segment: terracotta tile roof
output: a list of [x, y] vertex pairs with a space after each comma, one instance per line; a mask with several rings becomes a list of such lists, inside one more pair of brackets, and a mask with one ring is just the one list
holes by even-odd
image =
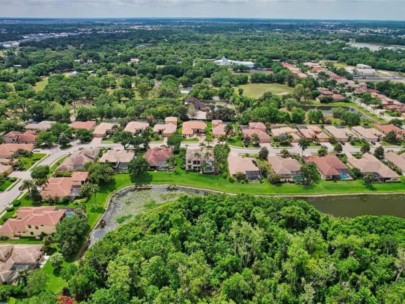
[[214, 127], [214, 123], [213, 122], [212, 135], [215, 137], [225, 136], [226, 134], [226, 130], [225, 132], [226, 126], [227, 125], [223, 123], [222, 120], [217, 120]]
[[5, 174], [11, 170], [12, 170], [12, 166], [6, 165], [4, 165], [0, 163], [0, 175], [1, 175]]
[[163, 124], [156, 124], [153, 129], [153, 132], [157, 133], [161, 132], [164, 136], [169, 136], [175, 133], [177, 129], [177, 124], [167, 123]]
[[231, 155], [231, 153], [228, 157], [228, 165], [229, 171], [231, 175], [235, 175], [238, 173], [242, 173], [246, 174], [248, 172], [260, 172], [260, 171], [256, 164], [254, 159], [252, 158], [247, 158], [236, 155]]
[[133, 133], [141, 132], [145, 131], [149, 126], [149, 124], [148, 122], [132, 121], [126, 125], [126, 126], [124, 130], [125, 132], [129, 132], [135, 134]]
[[93, 132], [93, 135], [98, 136], [104, 136], [106, 135], [108, 131], [112, 130], [112, 129], [114, 126], [114, 124], [110, 123], [103, 122], [96, 126], [96, 127]]
[[339, 139], [349, 140], [348, 139], [349, 137], [354, 135], [352, 131], [349, 129], [345, 127], [326, 126], [325, 125], [325, 130], [332, 136], [338, 140]]
[[120, 148], [114, 148], [116, 149], [109, 150], [100, 158], [99, 162], [106, 163], [116, 164], [117, 163], [128, 163], [134, 158], [135, 154], [133, 151]]
[[405, 153], [400, 154], [390, 151], [391, 152], [386, 152], [384, 156], [387, 161], [391, 162], [395, 166], [400, 169], [404, 174], [405, 172]]
[[22, 207], [18, 209], [16, 214], [16, 218], [11, 218], [6, 221], [3, 226], [0, 227], [0, 235], [12, 235], [16, 236], [26, 232], [29, 225], [36, 226], [56, 226], [65, 214], [65, 210], [62, 209], [58, 210], [53, 206], [46, 206], [44, 207]]
[[222, 124], [223, 124], [223, 121], [221, 120], [212, 120], [212, 126], [213, 128]]
[[158, 167], [166, 165], [167, 161], [173, 154], [173, 152], [171, 148], [156, 147], [156, 148], [149, 149], [145, 154], [145, 158], [150, 166], [153, 167]]
[[177, 125], [178, 119], [177, 117], [166, 117], [165, 120], [165, 124], [173, 124]]
[[266, 127], [264, 123], [260, 122], [250, 122], [249, 124], [249, 128], [252, 129], [256, 129], [261, 130], [265, 132], [266, 131]]
[[74, 188], [80, 189], [82, 184], [88, 177], [88, 172], [74, 172], [71, 177], [62, 177], [50, 178], [46, 184], [44, 185], [43, 189], [40, 194], [43, 199], [48, 198], [54, 198], [73, 197], [78, 195], [78, 193], [72, 193]]
[[286, 175], [291, 175], [300, 171], [301, 166], [299, 162], [297, 160], [290, 157], [286, 158], [283, 158], [279, 156], [268, 156], [268, 161], [271, 166], [273, 170], [276, 174], [281, 176]]
[[56, 171], [61, 172], [70, 172], [84, 169], [84, 166], [88, 163], [95, 161], [99, 155], [101, 150], [100, 148], [89, 148], [81, 151], [77, 151], [67, 158], [60, 164], [56, 170]]
[[262, 143], [269, 143], [270, 141], [270, 136], [264, 131], [260, 129], [252, 129], [248, 128], [250, 129], [243, 129], [242, 132], [245, 138], [253, 139], [252, 138], [255, 133], [259, 138], [259, 142]]
[[7, 144], [1, 144], [0, 147], [0, 158], [9, 158], [19, 150], [33, 151], [34, 145], [32, 144], [14, 144], [8, 143], [10, 144], [5, 143]]
[[32, 269], [36, 267], [43, 256], [42, 245], [16, 245], [2, 244], [0, 247], [0, 284], [7, 283], [11, 283], [15, 280], [21, 265]]
[[83, 129], [90, 130], [94, 128], [96, 124], [96, 121], [84, 121], [86, 122], [80, 121], [76, 121], [70, 124], [70, 126], [71, 128], [76, 129]]
[[4, 141], [7, 143], [17, 143], [34, 144], [36, 140], [36, 136], [35, 132], [31, 130], [28, 130], [23, 133], [18, 131], [12, 131], [8, 133], [4, 136]]
[[348, 163], [352, 166], [360, 170], [361, 173], [365, 174], [369, 173], [374, 174], [378, 174], [381, 178], [385, 178], [394, 179], [399, 178], [399, 175], [371, 154], [367, 153], [362, 156], [361, 160], [356, 158], [350, 154], [348, 156]]
[[322, 157], [318, 156], [311, 156], [307, 158], [307, 162], [310, 163], [315, 163], [319, 171], [325, 176], [336, 176], [340, 175], [340, 172], [348, 169], [347, 167], [337, 156], [333, 155], [327, 155]]
[[198, 129], [200, 132], [204, 132], [206, 128], [206, 123], [201, 121], [185, 121], [187, 122], [183, 122], [182, 133], [184, 135], [193, 135]]
[[376, 124], [375, 127], [378, 130], [385, 134], [390, 133], [388, 132], [394, 131], [397, 135], [402, 136], [404, 136], [405, 134], [405, 130], [402, 129], [392, 124], [384, 125], [380, 124]]
[[383, 134], [377, 130], [373, 128], [366, 128], [362, 126], [356, 126], [352, 127], [352, 131], [353, 131], [365, 139], [370, 140], [378, 140]]

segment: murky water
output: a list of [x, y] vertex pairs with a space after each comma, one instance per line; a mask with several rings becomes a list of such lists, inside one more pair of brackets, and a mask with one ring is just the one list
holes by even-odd
[[90, 233], [90, 246], [103, 237], [107, 233], [116, 229], [118, 226], [128, 222], [136, 216], [161, 204], [177, 200], [182, 194], [203, 195], [207, 192], [179, 187], [175, 189], [164, 186], [157, 185], [147, 189], [141, 190], [130, 187], [117, 192], [112, 199], [110, 204], [102, 219], [102, 225], [100, 225]]
[[362, 215], [390, 215], [405, 218], [405, 194], [390, 194], [386, 195], [360, 195], [319, 197], [303, 198], [316, 207], [321, 212], [329, 214], [338, 217], [354, 217]]

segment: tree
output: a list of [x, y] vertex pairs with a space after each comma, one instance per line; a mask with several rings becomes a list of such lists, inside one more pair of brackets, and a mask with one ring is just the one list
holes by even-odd
[[288, 150], [284, 148], [284, 150], [283, 148], [280, 152], [280, 155], [284, 158], [290, 157], [290, 154]]
[[363, 154], [370, 152], [371, 147], [369, 143], [367, 142], [366, 142], [362, 145], [361, 149], [360, 149]]
[[45, 290], [48, 279], [48, 278], [47, 274], [39, 269], [38, 270], [34, 270], [28, 277], [26, 289], [29, 296], [37, 295], [41, 293], [41, 292]]
[[381, 146], [377, 146], [379, 147], [375, 148], [374, 153], [374, 155], [376, 158], [381, 160], [384, 159], [384, 152], [385, 152], [383, 147]]
[[339, 154], [340, 153], [342, 153], [343, 149], [342, 145], [339, 143], [337, 143], [334, 147], [334, 151]]
[[60, 270], [62, 268], [64, 259], [62, 254], [58, 252], [55, 252], [49, 259], [49, 261], [54, 268], [58, 270]]
[[320, 175], [315, 164], [313, 163], [307, 163], [309, 164], [304, 164], [302, 165], [300, 170], [304, 185], [312, 185], [319, 182], [320, 180]]
[[310, 110], [308, 113], [308, 119], [310, 123], [322, 123], [324, 118], [322, 111], [318, 110], [314, 109], [316, 110]]
[[328, 154], [328, 150], [325, 146], [321, 146], [321, 147], [318, 151], [318, 155], [321, 156], [326, 156]]
[[368, 173], [363, 176], [363, 180], [366, 187], [371, 187], [374, 180], [374, 178], [372, 174]]
[[52, 146], [57, 142], [58, 138], [56, 135], [55, 135], [50, 131], [42, 131], [44, 132], [40, 132], [36, 138], [36, 144], [39, 146], [51, 147]]
[[389, 131], [391, 132], [388, 132], [384, 138], [384, 142], [385, 141], [391, 144], [396, 144], [398, 143], [398, 139], [397, 134], [393, 131]]
[[133, 178], [138, 177], [147, 172], [149, 168], [149, 164], [148, 163], [143, 156], [135, 156], [130, 162], [128, 166], [128, 170], [130, 174]]
[[305, 119], [305, 111], [303, 109], [299, 108], [294, 108], [291, 113], [291, 122], [294, 123], [299, 124], [304, 123]]
[[29, 180], [25, 179], [27, 180], [23, 180], [22, 184], [20, 188], [22, 191], [27, 189], [30, 196], [34, 188], [36, 188], [36, 186], [33, 180]]
[[58, 142], [60, 144], [61, 148], [65, 148], [69, 145], [71, 140], [70, 139], [65, 133], [61, 133], [59, 137]]
[[89, 227], [87, 220], [87, 217], [83, 211], [76, 209], [74, 215], [71, 217], [65, 217], [56, 227], [56, 232], [54, 235], [54, 239], [57, 245], [59, 250], [66, 259], [76, 254], [80, 247], [83, 241], [86, 236], [86, 231], [88, 231]]
[[266, 160], [269, 154], [269, 152], [267, 148], [266, 147], [262, 147], [259, 152], [259, 159], [264, 160]]
[[49, 166], [44, 166], [40, 165], [35, 167], [31, 170], [31, 177], [34, 179], [38, 180], [45, 179], [48, 175], [50, 171]]
[[167, 140], [167, 144], [172, 147], [173, 147], [173, 151], [176, 155], [180, 150], [180, 146], [183, 139], [181, 135], [179, 134], [174, 134], [170, 136], [169, 136]]
[[133, 134], [129, 132], [123, 131], [115, 134], [114, 139], [116, 141], [121, 142], [125, 150], [132, 144], [133, 140]]
[[299, 140], [298, 144], [302, 151], [302, 156], [304, 152], [310, 145], [310, 140], [306, 139], [307, 138], [303, 138]]
[[86, 165], [86, 169], [89, 173], [90, 180], [94, 183], [97, 184], [105, 184], [111, 182], [115, 173], [113, 168], [108, 164], [104, 163], [90, 163]]
[[93, 135], [91, 131], [86, 129], [80, 129], [76, 131], [76, 136], [79, 140], [81, 143], [85, 143], [89, 142], [93, 139]]
[[257, 133], [253, 133], [255, 134], [252, 134], [251, 139], [251, 143], [255, 146], [259, 146], [260, 142], [260, 139]]

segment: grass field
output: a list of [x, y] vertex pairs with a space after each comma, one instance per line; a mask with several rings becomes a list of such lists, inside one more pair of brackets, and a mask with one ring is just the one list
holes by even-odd
[[33, 88], [35, 92], [37, 92], [41, 91], [45, 88], [48, 83], [48, 77], [46, 77], [41, 80], [42, 81], [37, 82]]
[[12, 184], [17, 180], [14, 178], [6, 178], [3, 184], [0, 184], [0, 192], [4, 191]]
[[30, 157], [22, 157], [19, 159], [23, 162], [23, 166], [24, 170], [28, 170], [30, 168], [37, 162], [46, 156], [46, 154], [40, 153], [35, 153]]
[[248, 84], [239, 86], [238, 88], [242, 88], [244, 91], [243, 95], [247, 97], [256, 98], [257, 98], [261, 97], [264, 93], [269, 92], [270, 92], [276, 95], [283, 94], [289, 94], [293, 92], [293, 88], [290, 87], [286, 85], [273, 83], [266, 84], [260, 83], [250, 83]]

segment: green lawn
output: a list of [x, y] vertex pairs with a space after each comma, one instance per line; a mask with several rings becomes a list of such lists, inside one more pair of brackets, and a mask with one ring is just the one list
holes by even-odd
[[241, 87], [244, 91], [243, 95], [247, 97], [256, 98], [260, 98], [264, 93], [269, 92], [270, 92], [276, 95], [283, 94], [289, 94], [293, 92], [293, 88], [283, 84], [271, 83], [267, 84], [259, 83], [250, 83], [248, 84], [239, 86], [236, 90]]
[[14, 183], [17, 180], [14, 178], [6, 178], [3, 184], [0, 184], [0, 192], [5, 191], [9, 186], [10, 188], [10, 185]]
[[48, 77], [46, 77], [41, 80], [42, 81], [37, 82], [33, 88], [35, 92], [37, 92], [41, 91], [45, 88], [48, 83]]
[[[42, 271], [46, 273], [48, 276], [48, 280], [46, 286], [46, 290], [51, 292], [58, 293], [62, 291], [63, 289], [67, 284], [67, 283], [61, 276], [58, 270], [54, 269], [51, 263], [47, 262], [42, 269]], [[64, 266], [68, 265], [70, 263], [64, 262]]]
[[186, 138], [182, 140], [182, 143], [195, 143], [199, 142], [199, 139], [197, 138]]
[[32, 167], [34, 164], [46, 156], [46, 154], [40, 153], [35, 153], [30, 157], [21, 157], [20, 160], [21, 160], [23, 164], [23, 168], [25, 171]]

